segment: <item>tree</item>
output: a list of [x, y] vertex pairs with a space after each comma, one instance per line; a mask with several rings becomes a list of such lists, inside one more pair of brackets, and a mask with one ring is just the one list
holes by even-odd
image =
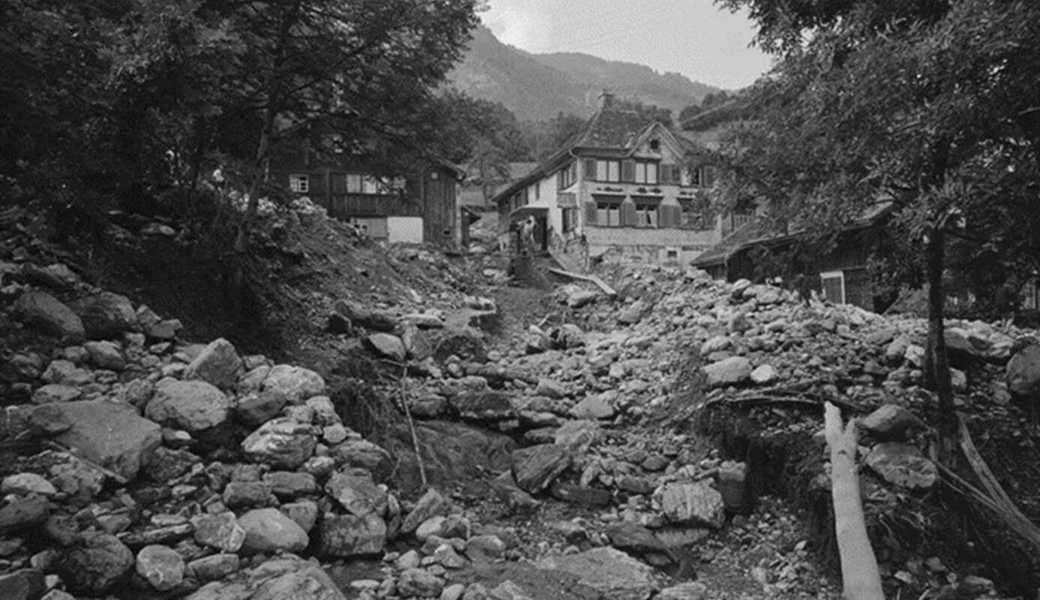
[[[731, 190], [758, 194], [768, 200], [774, 219], [792, 229], [812, 227], [832, 230], [863, 215], [877, 202], [892, 202], [896, 221], [916, 248], [929, 290], [929, 329], [925, 380], [937, 394], [942, 457], [951, 458], [957, 431], [944, 338], [944, 275], [947, 265], [948, 239], [964, 237], [966, 225], [982, 234], [986, 227], [1014, 227], [998, 215], [1011, 210], [1016, 198], [1035, 197], [1035, 181], [1008, 173], [1035, 173], [1040, 156], [1035, 91], [1040, 70], [1040, 56], [1025, 50], [1040, 42], [1040, 6], [1026, 1], [974, 0], [910, 0], [898, 3], [861, 0], [826, 2], [766, 0], [720, 0], [730, 9], [747, 9], [758, 26], [757, 43], [780, 57], [775, 69], [748, 92], [755, 120], [736, 129], [727, 164], [733, 167]], [[1034, 205], [1025, 216], [1037, 222], [1037, 209]]]
[[52, 199], [55, 205], [97, 213], [113, 204], [134, 210], [153, 210], [159, 198], [197, 195], [200, 175], [218, 164], [242, 176], [235, 182], [250, 192], [244, 219], [240, 219], [235, 247], [244, 252], [248, 225], [266, 188], [271, 154], [282, 142], [296, 143], [302, 133], [319, 138], [316, 147], [370, 155], [402, 165], [414, 164], [415, 156], [430, 156], [441, 137], [424, 117], [435, 112], [437, 88], [459, 56], [476, 22], [477, 0], [261, 0], [253, 2], [227, 2], [220, 0], [104, 0], [74, 3], [67, 0], [0, 0], [0, 98], [6, 109], [0, 117], [0, 137], [5, 145], [0, 160], [0, 178], [26, 196]]

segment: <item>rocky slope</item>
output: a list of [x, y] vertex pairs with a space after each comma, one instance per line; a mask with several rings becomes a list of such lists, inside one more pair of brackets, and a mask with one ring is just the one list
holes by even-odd
[[[787, 504], [761, 495], [782, 493], [786, 484], [808, 496], [828, 492], [820, 438], [820, 403], [831, 399], [862, 419], [864, 489], [889, 592], [974, 599], [1013, 582], [997, 566], [927, 542], [911, 546], [897, 528], [918, 515], [922, 532], [942, 527], [928, 507], [939, 486], [936, 466], [926, 457], [929, 395], [919, 387], [923, 321], [883, 318], [851, 307], [804, 306], [778, 287], [715, 283], [698, 271], [639, 268], [609, 274], [621, 297], [608, 300], [594, 290], [562, 285], [550, 296], [506, 285], [492, 258], [470, 277], [475, 296], [445, 290], [422, 301], [386, 293], [378, 304], [354, 294], [316, 305], [312, 319], [326, 323], [325, 341], [368, 370], [350, 377], [328, 360], [281, 361], [240, 351], [225, 338], [197, 344], [182, 339], [180, 322], [80, 279], [70, 268], [11, 255], [3, 265], [4, 409], [0, 481], [0, 587], [12, 598], [302, 598], [790, 598], [837, 597], [818, 561], [834, 551], [806, 530]], [[1004, 443], [998, 432], [1022, 431], [1011, 394], [1034, 394], [1039, 378], [1035, 346], [1021, 342], [1034, 333], [960, 321], [947, 334], [957, 364], [958, 399], [973, 432], [989, 427], [992, 447]], [[744, 443], [782, 437], [801, 470], [786, 483], [749, 447], [736, 454], [703, 423], [721, 413], [742, 415]], [[1024, 476], [1012, 493], [1031, 517], [1038, 513], [1040, 495]], [[1034, 438], [1019, 433], [1017, 450], [1035, 453]], [[411, 259], [436, 265], [446, 258], [427, 253]]]

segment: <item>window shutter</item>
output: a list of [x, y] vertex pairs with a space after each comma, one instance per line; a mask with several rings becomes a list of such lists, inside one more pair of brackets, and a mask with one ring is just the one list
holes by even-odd
[[679, 165], [672, 165], [668, 170], [672, 171], [671, 172], [671, 177], [673, 185], [681, 185], [682, 179], [682, 167]]
[[592, 201], [588, 201], [584, 203], [585, 215], [585, 225], [596, 225], [597, 217], [597, 207], [596, 202]]
[[631, 160], [624, 160], [621, 165], [621, 182], [635, 182], [635, 162]]
[[672, 205], [662, 204], [660, 210], [661, 227], [668, 228], [674, 228], [679, 226], [680, 212], [680, 207]]
[[591, 158], [587, 158], [584, 162], [584, 179], [589, 180], [595, 180], [599, 178], [596, 171], [596, 160]]
[[621, 225], [627, 227], [634, 227], [638, 225], [638, 221], [635, 204], [631, 199], [627, 199], [621, 204], [620, 211], [620, 217]]

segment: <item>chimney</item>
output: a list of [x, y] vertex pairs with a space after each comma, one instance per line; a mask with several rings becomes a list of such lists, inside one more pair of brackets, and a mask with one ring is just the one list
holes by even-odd
[[601, 110], [604, 110], [612, 108], [614, 103], [614, 94], [605, 88], [599, 96], [599, 105]]

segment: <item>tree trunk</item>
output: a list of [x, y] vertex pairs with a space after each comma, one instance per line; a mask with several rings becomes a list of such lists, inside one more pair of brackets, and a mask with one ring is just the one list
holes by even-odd
[[843, 597], [847, 600], [884, 600], [877, 561], [866, 530], [859, 481], [855, 461], [857, 449], [856, 423], [853, 419], [843, 428], [840, 410], [828, 401], [825, 406], [825, 433], [830, 452], [832, 492], [836, 537], [839, 549], [843, 587]]
[[944, 333], [944, 317], [945, 295], [943, 284], [943, 276], [945, 257], [945, 237], [941, 226], [930, 229], [926, 249], [926, 263], [925, 268], [928, 287], [928, 334], [924, 365], [924, 379], [926, 387], [936, 393], [938, 401], [938, 428], [940, 433], [939, 460], [947, 462], [955, 456], [958, 431], [953, 401], [953, 393]]
[[296, 1], [284, 11], [280, 25], [278, 40], [273, 50], [273, 58], [265, 86], [266, 105], [263, 112], [263, 122], [259, 136], [253, 164], [249, 189], [249, 199], [245, 214], [239, 225], [234, 246], [235, 254], [240, 255], [245, 253], [248, 245], [248, 230], [258, 212], [260, 184], [266, 180], [268, 171], [267, 164], [275, 120], [282, 108], [284, 83], [282, 71], [285, 63], [290, 34], [299, 19], [302, 2]]

